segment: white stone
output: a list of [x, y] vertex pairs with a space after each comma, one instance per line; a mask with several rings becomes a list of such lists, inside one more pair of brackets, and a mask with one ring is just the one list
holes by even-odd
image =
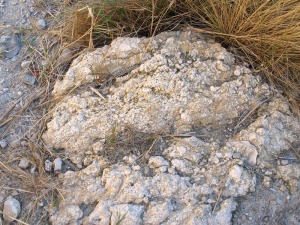
[[53, 162], [53, 168], [55, 173], [57, 173], [61, 172], [62, 168], [62, 159], [60, 158], [56, 158]]
[[4, 202], [3, 213], [3, 217], [4, 221], [8, 222], [12, 222], [16, 219], [17, 219], [21, 211], [21, 206], [20, 202], [16, 199], [12, 197], [10, 197]]
[[29, 85], [34, 86], [34, 85], [36, 82], [37, 81], [35, 77], [30, 74], [25, 74], [22, 80], [22, 82]]
[[28, 68], [31, 63], [31, 61], [22, 61], [21, 66], [24, 70], [25, 69]]
[[214, 163], [214, 164], [218, 164], [220, 161], [216, 156], [212, 156], [211, 158], [210, 156], [210, 161]]
[[8, 145], [7, 141], [4, 139], [3, 138], [0, 142], [1, 149], [2, 147], [3, 149], [7, 147]]
[[52, 171], [53, 163], [49, 160], [45, 160], [45, 164], [44, 162], [45, 167], [45, 171], [50, 172]]
[[30, 167], [30, 173], [32, 174], [36, 174], [37, 170], [37, 168], [36, 167], [32, 167], [31, 169]]
[[38, 29], [42, 30], [47, 28], [47, 24], [45, 20], [43, 19], [39, 19], [36, 23], [36, 25]]
[[282, 160], [280, 161], [281, 165], [283, 165], [284, 166], [289, 164], [289, 161], [287, 160]]
[[243, 172], [243, 168], [237, 165], [235, 165], [231, 167], [229, 171], [229, 175], [235, 182], [239, 182], [241, 181], [241, 177]]
[[27, 169], [29, 167], [30, 163], [30, 161], [26, 158], [21, 158], [21, 159], [18, 166], [23, 169]]
[[164, 172], [163, 173], [168, 171], [168, 166], [161, 166], [163, 167], [159, 167], [158, 169], [160, 172]]
[[138, 171], [142, 168], [138, 165], [134, 166], [131, 168], [136, 171]]
[[223, 154], [218, 152], [216, 154], [217, 159], [218, 158], [222, 158], [223, 156]]

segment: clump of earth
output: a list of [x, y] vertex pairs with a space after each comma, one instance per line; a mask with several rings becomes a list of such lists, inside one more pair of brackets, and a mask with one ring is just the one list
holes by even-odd
[[267, 84], [261, 77], [212, 39], [189, 30], [162, 33], [152, 38], [117, 38], [108, 46], [85, 52], [74, 61], [63, 79], [56, 82], [52, 96], [59, 99], [43, 137], [45, 143], [48, 148], [64, 154], [62, 171], [58, 175], [61, 181], [61, 193], [63, 197], [55, 207], [48, 207], [50, 215], [49, 220], [51, 224], [165, 224], [300, 224], [300, 186], [299, 141], [300, 122], [291, 112], [286, 98]]

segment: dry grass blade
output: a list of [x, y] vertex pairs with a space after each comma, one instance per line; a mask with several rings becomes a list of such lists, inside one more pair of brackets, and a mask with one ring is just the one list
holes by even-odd
[[150, 36], [157, 32], [169, 29], [171, 29], [179, 24], [182, 19], [173, 11], [179, 9], [175, 0], [170, 1], [166, 0], [121, 0], [117, 1], [108, 0], [104, 1], [82, 1], [69, 8], [57, 19], [63, 22], [59, 22], [60, 32], [55, 31], [54, 33], [59, 33], [73, 44], [87, 47], [94, 44], [98, 46], [110, 41], [115, 38], [120, 36], [135, 35], [143, 35]]
[[259, 102], [245, 115], [234, 128], [235, 132], [239, 126], [248, 118], [263, 104], [268, 101], [269, 101], [269, 98], [267, 98]]

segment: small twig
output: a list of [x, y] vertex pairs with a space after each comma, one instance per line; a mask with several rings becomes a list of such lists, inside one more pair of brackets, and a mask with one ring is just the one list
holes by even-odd
[[0, 189], [12, 190], [16, 190], [20, 192], [22, 192], [34, 194], [34, 192], [29, 191], [22, 189], [15, 188], [5, 187], [0, 187]]
[[216, 202], [213, 209], [212, 213], [214, 213], [215, 210], [217, 205], [218, 205], [220, 199], [223, 189], [222, 187], [218, 194]]
[[107, 99], [99, 92], [94, 88], [90, 86], [90, 89], [97, 95], [105, 101], [107, 101]]
[[160, 140], [161, 136], [155, 139], [150, 147], [147, 151], [148, 152], [146, 152], [142, 155], [139, 157], [139, 159], [143, 157], [144, 159], [145, 157], [145, 156], [149, 154], [153, 148], [155, 144], [158, 140], [159, 138]]
[[3, 123], [2, 125], [2, 120], [4, 120], [7, 116], [15, 107], [21, 98], [21, 96], [17, 101], [13, 103], [5, 113], [1, 116], [0, 121], [0, 127], [4, 125]]
[[269, 98], [268, 98], [264, 100], [255, 105], [253, 109], [248, 112], [243, 118], [234, 128], [235, 131], [249, 116], [251, 116], [252, 113], [261, 106], [261, 105], [269, 100]]
[[1, 165], [7, 170], [11, 173], [14, 171], [10, 170], [7, 166], [6, 167], [4, 163], [0, 162], [0, 166]]
[[288, 157], [278, 157], [279, 159], [288, 160], [297, 160], [297, 158], [296, 157], [292, 157], [286, 156]]

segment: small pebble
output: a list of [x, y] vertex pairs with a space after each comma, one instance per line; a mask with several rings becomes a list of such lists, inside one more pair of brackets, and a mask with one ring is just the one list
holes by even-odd
[[207, 202], [209, 204], [210, 204], [217, 202], [213, 199], [208, 199]]
[[270, 186], [271, 178], [267, 176], [265, 176], [264, 178], [263, 176], [262, 184], [267, 188], [271, 187]]
[[216, 157], [214, 157], [213, 156], [212, 161], [214, 164], [217, 164], [221, 161]]
[[31, 175], [32, 174], [35, 174], [37, 169], [36, 167], [32, 167], [30, 170]]
[[22, 80], [22, 82], [29, 85], [34, 86], [34, 85], [36, 82], [36, 78], [30, 74], [25, 74]]
[[266, 172], [265, 170], [265, 175], [269, 176], [272, 175], [272, 172], [267, 170]]
[[238, 76], [241, 75], [241, 71], [238, 69], [237, 68], [234, 72], [234, 75]]
[[28, 142], [26, 141], [21, 141], [20, 144], [23, 148], [24, 147], [28, 146]]
[[242, 157], [242, 154], [240, 152], [236, 152], [232, 154], [234, 155], [232, 156], [234, 159], [238, 159]]
[[266, 222], [270, 221], [269, 220], [269, 218], [270, 217], [266, 216], [262, 219]]
[[31, 13], [35, 12], [34, 11], [34, 7], [31, 7], [27, 10]]
[[39, 19], [36, 24], [37, 28], [41, 30], [46, 29], [47, 25], [45, 20], [43, 19]]
[[238, 166], [239, 165], [235, 165], [231, 167], [229, 171], [229, 176], [236, 182], [240, 182], [242, 175], [243, 171], [242, 167]]
[[168, 166], [163, 166], [159, 168], [159, 171], [164, 173], [168, 171]]
[[3, 149], [7, 147], [8, 145], [7, 141], [4, 139], [3, 138], [0, 142], [1, 149], [2, 147]]
[[21, 68], [25, 69], [25, 68], [29, 67], [29, 66], [31, 62], [32, 61], [23, 61], [21, 64]]
[[46, 160], [45, 163], [45, 171], [49, 172], [52, 171], [52, 167], [53, 163], [49, 160]]
[[132, 169], [136, 171], [138, 171], [142, 168], [138, 165], [134, 166], [132, 166]]
[[27, 169], [29, 167], [30, 163], [30, 161], [26, 158], [22, 158], [20, 161], [18, 166], [23, 169]]
[[19, 215], [21, 211], [21, 206], [19, 201], [14, 198], [10, 197], [4, 202], [3, 213], [3, 218], [5, 222], [13, 222]]
[[53, 162], [53, 164], [54, 172], [57, 173], [61, 172], [62, 168], [62, 159], [60, 158], [56, 158]]
[[217, 154], [216, 152], [216, 157], [218, 158], [222, 158], [223, 156], [223, 154], [218, 152]]
[[289, 161], [287, 160], [281, 160], [281, 165], [283, 165], [284, 166], [289, 164]]

